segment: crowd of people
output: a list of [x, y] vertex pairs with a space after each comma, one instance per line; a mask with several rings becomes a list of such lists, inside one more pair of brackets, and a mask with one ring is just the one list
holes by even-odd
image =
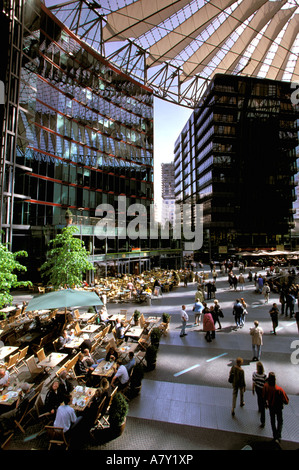
[[[194, 326], [202, 325], [202, 330], [205, 334], [204, 338], [208, 343], [216, 339], [216, 330], [222, 328], [221, 321], [224, 316], [223, 310], [216, 297], [217, 287], [217, 281], [219, 274], [223, 276], [227, 275], [228, 288], [245, 296], [236, 299], [232, 306], [232, 313], [234, 320], [233, 330], [243, 329], [248, 313], [248, 306], [245, 297], [246, 284], [255, 286], [253, 292], [262, 297], [263, 301], [259, 300], [256, 305], [268, 304], [272, 295], [280, 300], [269, 304], [268, 317], [272, 327], [271, 333], [275, 336], [279, 321], [279, 317], [295, 318], [299, 333], [299, 285], [295, 283], [296, 273], [294, 268], [289, 269], [270, 266], [265, 275], [252, 271], [251, 267], [247, 272], [245, 264], [241, 263], [236, 266], [230, 262], [221, 263], [219, 272], [211, 262], [211, 272], [212, 280], [203, 272], [194, 275], [197, 282], [197, 289], [195, 293], [195, 302], [192, 309], [194, 316]], [[270, 421], [274, 440], [280, 442], [283, 423], [283, 407], [289, 403], [289, 399], [285, 391], [276, 384], [275, 373], [271, 371], [266, 375], [261, 359], [264, 331], [258, 320], [254, 320], [249, 332], [252, 348], [252, 361], [256, 362], [256, 370], [252, 375], [252, 393], [256, 394], [261, 427], [265, 427], [265, 410], [269, 409]], [[243, 359], [238, 357], [230, 370], [229, 381], [232, 385], [233, 390], [231, 415], [235, 417], [235, 411], [238, 393], [240, 394], [240, 407], [244, 406], [246, 385], [244, 369], [242, 367]], [[183, 304], [181, 312], [182, 327], [180, 336], [186, 336], [186, 329], [190, 316]]]

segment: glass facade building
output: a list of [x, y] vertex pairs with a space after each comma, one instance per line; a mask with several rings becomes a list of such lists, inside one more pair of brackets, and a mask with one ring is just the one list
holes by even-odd
[[210, 251], [211, 256], [235, 251], [239, 249], [275, 247], [288, 244], [290, 231], [293, 226], [293, 203], [296, 199], [294, 176], [297, 172], [296, 157], [296, 148], [298, 141], [296, 111], [291, 101], [291, 85], [285, 82], [254, 78], [228, 75], [216, 75], [203, 98], [185, 126], [175, 145], [175, 193], [177, 202], [192, 205], [203, 204], [203, 225], [206, 242], [205, 249]]
[[[93, 229], [96, 223], [95, 213], [98, 205], [106, 203], [116, 207], [119, 195], [126, 196], [126, 206], [137, 203], [146, 207], [148, 215], [153, 201], [153, 95], [151, 90], [118, 70], [64, 26], [39, 0], [18, 2], [4, 2], [1, 7], [1, 25], [11, 25], [11, 34], [7, 62], [14, 53], [15, 57], [7, 68], [7, 98], [2, 125], [1, 200], [1, 225], [5, 241], [11, 242], [13, 251], [24, 248], [29, 254], [29, 264], [34, 272], [40, 266], [48, 242], [65, 223], [65, 209], [70, 209], [73, 215], [73, 221], [80, 229], [80, 235], [96, 260], [97, 253], [127, 253], [130, 249], [130, 241], [116, 238], [108, 240], [106, 245], [94, 235]], [[138, 248], [145, 250], [148, 246], [148, 240], [140, 240]], [[11, 12], [18, 12], [18, 18]]]

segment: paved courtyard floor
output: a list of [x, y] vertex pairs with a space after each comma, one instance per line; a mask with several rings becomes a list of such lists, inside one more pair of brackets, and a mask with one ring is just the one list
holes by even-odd
[[[194, 315], [192, 311], [196, 289], [195, 283], [190, 283], [186, 288], [181, 284], [178, 288], [152, 301], [152, 305], [120, 304], [108, 303], [108, 313], [118, 312], [120, 308], [127, 308], [130, 314], [137, 308], [145, 315], [160, 315], [164, 312], [171, 313], [171, 321], [168, 335], [161, 338], [156, 369], [145, 374], [140, 395], [130, 401], [128, 418], [124, 434], [117, 439], [100, 446], [87, 445], [88, 450], [130, 451], [173, 450], [210, 450], [273, 449], [272, 434], [268, 413], [266, 415], [266, 426], [262, 429], [260, 425], [256, 396], [252, 394], [252, 374], [256, 369], [256, 363], [252, 361], [251, 338], [248, 331], [257, 319], [264, 331], [264, 341], [261, 360], [267, 373], [275, 371], [278, 385], [284, 388], [290, 399], [289, 405], [284, 408], [284, 422], [280, 450], [299, 450], [299, 363], [299, 336], [295, 320], [280, 316], [276, 336], [271, 334], [272, 328], [269, 311], [273, 302], [278, 302], [278, 296], [271, 293], [269, 303], [265, 304], [262, 295], [256, 293], [253, 283], [249, 283], [246, 276], [246, 284], [243, 291], [234, 291], [228, 288], [227, 275], [217, 278], [217, 289], [216, 296], [223, 310], [222, 329], [216, 331], [216, 337], [210, 344], [205, 341], [201, 326], [194, 326]], [[235, 417], [231, 417], [232, 388], [228, 381], [229, 369], [239, 355], [243, 358], [247, 389], [245, 393], [245, 404], [244, 408], [237, 406]], [[242, 296], [248, 304], [248, 312], [245, 325], [242, 329], [235, 329], [232, 307], [235, 300]], [[180, 338], [180, 308], [184, 303], [187, 307], [189, 318], [186, 337]], [[32, 439], [25, 442], [12, 444], [12, 449], [21, 448], [38, 449], [39, 443]], [[15, 300], [23, 300], [31, 297], [23, 294], [15, 296]], [[204, 271], [209, 272], [208, 266]], [[208, 304], [214, 301], [209, 299]]]

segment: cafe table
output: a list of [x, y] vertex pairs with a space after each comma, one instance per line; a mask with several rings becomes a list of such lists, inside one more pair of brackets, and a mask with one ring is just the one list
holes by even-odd
[[81, 328], [81, 331], [85, 333], [93, 333], [98, 330], [101, 326], [102, 325], [91, 324], [89, 325], [87, 325], [83, 328]]
[[136, 326], [132, 326], [134, 327], [130, 327], [128, 331], [125, 333], [125, 337], [129, 337], [135, 339], [139, 339], [142, 334], [144, 329], [140, 327]]
[[73, 390], [71, 393], [71, 406], [74, 410], [79, 412], [83, 412], [90, 402], [96, 391], [96, 388], [94, 388], [83, 386], [77, 385]]
[[138, 346], [138, 343], [136, 342], [127, 342], [127, 343], [117, 348], [117, 352], [124, 357], [124, 360], [130, 352], [133, 352], [133, 354]]
[[18, 347], [14, 346], [2, 346], [4, 347], [0, 348], [0, 360], [1, 360], [5, 358], [19, 349]]
[[54, 368], [68, 356], [66, 353], [52, 352], [43, 360], [38, 363], [38, 367], [39, 366], [46, 368], [48, 367], [50, 368]]
[[78, 319], [83, 321], [87, 321], [94, 317], [97, 314], [93, 313], [85, 312], [86, 313], [79, 314]]
[[78, 337], [68, 342], [64, 345], [64, 348], [75, 349], [80, 347], [84, 340], [84, 338]]
[[[0, 404], [2, 409], [2, 405], [8, 408], [15, 404], [17, 400], [22, 389], [21, 388], [21, 383], [17, 381], [7, 387], [1, 387], [0, 392]], [[30, 388], [35, 385], [29, 384]], [[5, 409], [4, 411], [9, 411]]]
[[110, 377], [114, 374], [115, 370], [114, 365], [116, 363], [103, 360], [104, 361], [99, 362], [99, 363], [92, 373], [92, 375], [104, 377]]
[[0, 405], [5, 405], [3, 406], [8, 407], [12, 405], [17, 401], [21, 389], [19, 386], [18, 390], [16, 387], [7, 387], [0, 391]]
[[120, 321], [124, 321], [126, 320], [126, 316], [125, 315], [111, 314], [113, 315], [109, 315], [108, 321], [110, 321], [115, 322], [118, 318]]
[[0, 310], [0, 313], [9, 313], [17, 309], [17, 306], [8, 306], [10, 307], [5, 307]]

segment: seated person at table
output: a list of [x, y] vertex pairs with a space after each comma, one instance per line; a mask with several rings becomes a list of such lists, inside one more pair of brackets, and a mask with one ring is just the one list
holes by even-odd
[[45, 398], [44, 411], [44, 412], [48, 412], [52, 414], [53, 416], [55, 415], [58, 408], [63, 401], [66, 394], [61, 391], [59, 379], [54, 379], [54, 380], [51, 384]]
[[83, 352], [83, 362], [85, 366], [93, 371], [97, 366], [100, 362], [104, 360], [103, 358], [101, 359], [94, 359], [92, 355], [90, 353], [89, 349], [86, 348]]
[[[66, 330], [64, 330], [58, 340], [57, 348], [60, 352], [61, 351], [65, 350], [65, 345], [71, 341], [72, 339], [71, 337]], [[68, 352], [67, 349], [66, 352]]]
[[83, 416], [77, 417], [75, 411], [70, 405], [72, 400], [71, 395], [66, 395], [64, 399], [64, 403], [59, 406], [56, 413], [56, 417], [53, 425], [56, 427], [62, 427], [66, 437], [70, 437], [73, 433], [75, 428], [81, 420]]
[[116, 366], [117, 368], [116, 372], [112, 379], [111, 384], [111, 386], [118, 386], [119, 390], [122, 390], [127, 384], [129, 380], [129, 376], [128, 372], [126, 368], [122, 363], [121, 360], [117, 360]]
[[106, 355], [105, 360], [108, 362], [113, 361], [118, 359], [118, 354], [116, 350], [111, 346], [107, 354]]
[[135, 366], [136, 362], [134, 355], [134, 352], [130, 351], [129, 354], [129, 360], [125, 365], [126, 368], [129, 374], [130, 374], [131, 371], [134, 366]]
[[85, 351], [83, 350], [88, 349], [90, 351], [92, 347], [92, 343], [90, 339], [89, 338], [88, 334], [83, 334], [83, 339], [85, 340], [81, 343], [80, 347], [81, 351]]
[[10, 380], [10, 376], [9, 372], [5, 367], [1, 367], [0, 370], [0, 389], [4, 388], [5, 387], [9, 386]]
[[11, 430], [15, 426], [14, 420], [20, 419], [26, 410], [28, 405], [29, 400], [34, 397], [35, 392], [34, 387], [30, 389], [30, 385], [27, 383], [23, 383], [21, 386], [21, 391], [17, 400], [15, 408], [4, 413], [0, 417], [0, 434]]
[[102, 309], [100, 312], [100, 318], [101, 322], [107, 323], [109, 320], [109, 318], [108, 313], [106, 309]]
[[63, 370], [60, 374], [58, 379], [59, 381], [59, 393], [62, 394], [64, 395], [62, 396], [68, 395], [72, 392], [73, 388], [74, 388], [71, 382], [68, 378], [68, 374], [67, 370]]
[[123, 321], [121, 321], [118, 326], [115, 327], [116, 337], [118, 339], [123, 339], [125, 338], [125, 334], [126, 330]]
[[87, 406], [83, 413], [83, 417], [82, 421], [80, 425], [81, 433], [82, 435], [82, 430], [89, 430], [94, 426], [100, 404], [105, 397], [104, 405], [102, 409], [102, 415], [105, 414], [108, 407], [111, 394], [111, 387], [109, 382], [106, 378], [102, 378], [100, 384], [90, 402]]
[[87, 376], [89, 372], [89, 368], [87, 367], [86, 366], [83, 361], [84, 357], [83, 353], [79, 353], [78, 359], [75, 365], [75, 372], [77, 376], [82, 376], [86, 377]]

